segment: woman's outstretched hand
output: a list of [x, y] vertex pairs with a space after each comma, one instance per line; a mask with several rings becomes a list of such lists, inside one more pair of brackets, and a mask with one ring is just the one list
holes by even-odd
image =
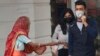
[[35, 49], [35, 53], [39, 54], [37, 55], [42, 55], [46, 50], [46, 46], [41, 44], [42, 45], [38, 45], [40, 46]]

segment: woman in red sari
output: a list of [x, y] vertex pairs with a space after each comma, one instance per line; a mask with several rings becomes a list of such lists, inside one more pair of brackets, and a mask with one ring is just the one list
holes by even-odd
[[12, 30], [8, 36], [7, 38], [5, 51], [4, 56], [27, 56], [28, 53], [32, 53], [32, 51], [36, 52], [38, 54], [42, 54], [46, 49], [46, 47], [44, 46], [40, 46], [40, 44], [35, 43], [31, 43], [33, 42], [29, 39], [28, 35], [30, 26], [30, 22], [28, 17], [24, 16], [20, 16], [22, 17], [19, 17], [17, 21], [15, 23]]

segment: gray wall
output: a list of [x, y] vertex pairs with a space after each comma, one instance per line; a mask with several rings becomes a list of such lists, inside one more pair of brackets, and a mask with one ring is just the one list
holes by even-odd
[[[6, 39], [9, 32], [10, 32], [15, 21], [19, 16], [24, 16], [22, 15], [27, 16], [29, 17], [31, 21], [30, 38], [31, 38], [33, 42], [39, 42], [43, 43], [46, 42], [50, 42], [51, 40], [51, 36], [50, 38], [51, 32], [51, 28], [50, 17], [51, 19], [50, 14], [50, 7], [49, 2], [51, 1], [47, 0], [0, 0], [0, 37], [1, 35], [0, 40], [0, 56], [3, 56], [4, 52]], [[50, 47], [48, 47], [46, 52], [42, 55], [40, 56], [52, 56], [51, 53]], [[36, 54], [33, 54], [35, 53], [31, 54], [28, 56], [32, 56]]]

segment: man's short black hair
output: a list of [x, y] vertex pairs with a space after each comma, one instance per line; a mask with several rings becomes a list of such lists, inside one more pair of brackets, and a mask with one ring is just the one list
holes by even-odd
[[86, 3], [83, 1], [79, 1], [79, 0], [75, 2], [75, 6], [78, 5], [83, 5], [85, 9], [86, 7]]

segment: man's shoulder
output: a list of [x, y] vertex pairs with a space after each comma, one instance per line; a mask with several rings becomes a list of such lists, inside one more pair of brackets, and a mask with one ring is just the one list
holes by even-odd
[[96, 18], [91, 16], [89, 16], [88, 15], [87, 20], [93, 21], [96, 21]]
[[91, 16], [88, 16], [87, 19], [88, 22], [91, 23], [97, 23], [96, 18]]

